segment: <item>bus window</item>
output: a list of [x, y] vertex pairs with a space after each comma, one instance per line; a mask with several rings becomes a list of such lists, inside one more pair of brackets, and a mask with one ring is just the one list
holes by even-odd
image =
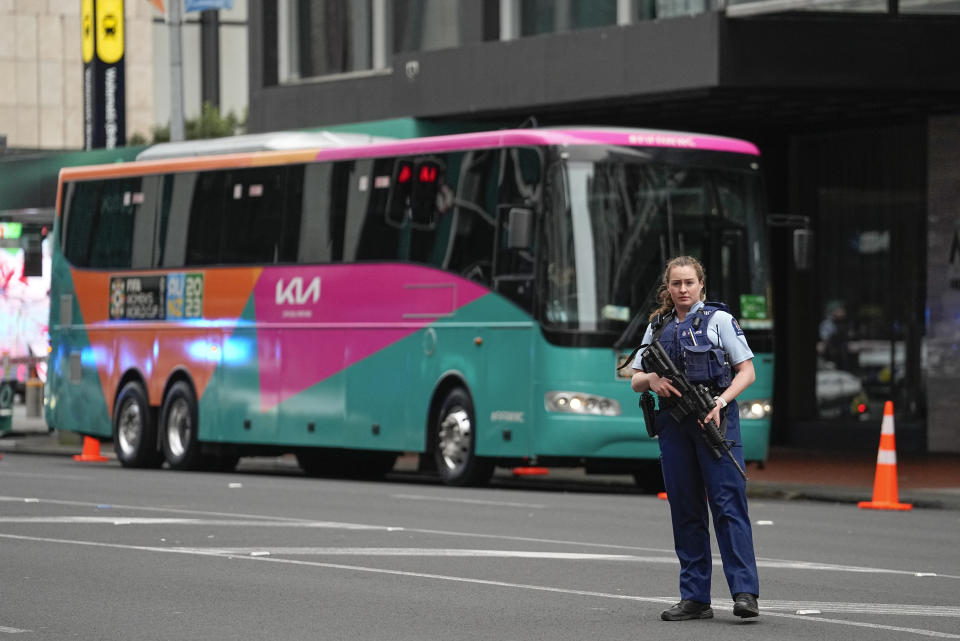
[[131, 195], [135, 210], [132, 234], [132, 244], [131, 267], [137, 269], [151, 268], [156, 266], [154, 257], [155, 249], [155, 240], [159, 214], [164, 203], [162, 193], [164, 177], [155, 175], [150, 175], [143, 178], [140, 192]]
[[345, 255], [344, 260], [391, 260], [404, 257], [398, 250], [400, 242], [400, 230], [393, 220], [389, 222], [384, 212], [388, 209], [392, 194], [396, 191], [392, 188], [394, 172], [397, 161], [393, 158], [375, 159], [366, 181], [358, 179], [351, 183], [351, 199], [368, 204], [357, 222], [351, 221], [349, 229], [356, 230], [355, 224], [360, 223], [358, 242], [348, 243], [354, 245], [352, 255]]
[[332, 183], [335, 164], [331, 163], [310, 164], [303, 170], [301, 203], [302, 215], [300, 226], [301, 231], [297, 256], [299, 261], [305, 263], [315, 263], [332, 262], [337, 254], [334, 247], [339, 243], [342, 255], [342, 224], [339, 234], [334, 233], [333, 214], [339, 210], [342, 219], [343, 209], [335, 206], [336, 195]]
[[140, 190], [141, 178], [125, 178], [105, 181], [102, 190], [98, 209], [92, 225], [90, 244], [89, 266], [101, 268], [129, 268], [132, 264], [132, 239], [137, 201], [142, 202], [143, 195]]
[[281, 195], [280, 220], [274, 224], [277, 232], [276, 241], [276, 262], [283, 263], [297, 263], [299, 244], [299, 239], [301, 235], [303, 195], [305, 169], [304, 165], [294, 165], [284, 169], [285, 173], [285, 186], [282, 190]]
[[539, 150], [528, 148], [504, 150], [504, 161], [502, 165], [499, 189], [499, 203], [497, 209], [497, 250], [494, 268], [495, 289], [526, 309], [532, 306], [533, 286], [532, 288], [535, 246], [511, 247], [511, 211], [533, 212], [534, 216], [538, 210], [541, 191], [542, 162]]
[[[226, 179], [228, 194], [221, 222], [220, 245], [220, 262], [224, 264], [239, 264], [276, 263], [280, 258], [280, 241], [284, 219], [284, 194], [286, 167], [267, 167], [252, 169], [239, 169], [228, 172]], [[294, 235], [300, 230], [294, 229]]]
[[164, 241], [166, 237], [169, 221], [173, 195], [174, 176], [167, 175], [162, 177], [158, 196], [160, 201], [156, 227], [156, 233], [153, 240], [154, 246], [154, 266], [160, 266], [165, 265], [164, 259], [166, 246]]
[[209, 171], [199, 173], [193, 191], [191, 204], [189, 210], [189, 222], [186, 245], [185, 265], [206, 265], [220, 263], [220, 244], [223, 216], [223, 203], [226, 202], [228, 171]]
[[170, 205], [166, 209], [167, 215], [161, 217], [161, 233], [158, 242], [163, 249], [160, 263], [163, 267], [178, 268], [186, 265], [187, 235], [189, 229], [191, 208], [195, 190], [199, 180], [199, 175], [195, 172], [186, 172], [173, 175], [170, 188]]
[[65, 227], [63, 238], [63, 251], [68, 261], [73, 265], [83, 267], [88, 265], [89, 254], [91, 246], [90, 239], [104, 181], [83, 181], [69, 184], [65, 192], [65, 210], [63, 223]]
[[479, 150], [463, 153], [453, 204], [453, 238], [448, 243], [448, 248], [444, 263], [444, 268], [485, 285], [490, 285], [492, 276], [495, 218], [497, 199], [497, 182], [500, 150]]

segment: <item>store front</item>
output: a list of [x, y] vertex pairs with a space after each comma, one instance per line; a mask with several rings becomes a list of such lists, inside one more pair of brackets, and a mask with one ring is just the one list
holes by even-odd
[[898, 447], [906, 452], [927, 450], [925, 423], [927, 417], [924, 360], [927, 218], [927, 128], [924, 123], [899, 126], [794, 136], [790, 144], [790, 198], [793, 211], [808, 216], [815, 237], [812, 266], [804, 271], [793, 269], [780, 291], [779, 316], [781, 335], [778, 358], [785, 362], [780, 372], [780, 432], [775, 439], [784, 444], [827, 449], [875, 449], [885, 400], [894, 400]]

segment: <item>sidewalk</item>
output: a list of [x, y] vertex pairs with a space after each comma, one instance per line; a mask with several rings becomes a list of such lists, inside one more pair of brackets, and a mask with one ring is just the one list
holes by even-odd
[[[854, 503], [872, 498], [877, 453], [818, 452], [786, 448], [772, 448], [765, 466], [747, 465], [748, 495], [752, 498], [823, 501], [841, 503]], [[913, 503], [915, 508], [935, 508], [960, 510], [960, 454], [940, 454], [908, 455], [897, 454], [899, 496], [900, 502]], [[48, 431], [42, 417], [28, 418], [22, 404], [14, 407], [13, 432], [0, 438], [0, 455], [12, 453], [60, 455], [80, 454], [82, 447], [82, 436], [69, 432]], [[553, 469], [547, 476], [531, 478], [531, 483], [542, 481], [605, 481], [618, 486], [632, 485], [632, 478], [624, 476], [585, 477], [582, 470]], [[100, 453], [114, 459], [112, 445], [104, 442]], [[416, 468], [405, 456], [398, 465], [398, 469]]]

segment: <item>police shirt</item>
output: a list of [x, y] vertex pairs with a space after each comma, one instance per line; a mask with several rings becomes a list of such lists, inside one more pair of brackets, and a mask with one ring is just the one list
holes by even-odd
[[[732, 365], [736, 365], [747, 360], [752, 359], [754, 355], [747, 342], [743, 331], [734, 317], [729, 312], [715, 309], [706, 317], [707, 321], [705, 333], [712, 345], [725, 350]], [[653, 339], [653, 328], [649, 324], [642, 339], [641, 345], [648, 345]], [[636, 370], [643, 370], [641, 360], [646, 348], [642, 348], [637, 354], [632, 366]], [[698, 301], [692, 306], [688, 315], [699, 313], [700, 308], [704, 306], [703, 301]], [[677, 322], [675, 315], [667, 322]]]

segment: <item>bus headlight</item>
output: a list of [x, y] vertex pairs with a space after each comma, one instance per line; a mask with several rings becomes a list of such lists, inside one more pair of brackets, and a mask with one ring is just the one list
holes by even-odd
[[763, 399], [761, 400], [750, 400], [738, 402], [740, 419], [766, 419], [770, 417], [772, 413], [772, 404], [769, 400]]
[[547, 411], [555, 412], [592, 415], [615, 416], [621, 415], [621, 407], [618, 401], [605, 397], [577, 392], [561, 391], [550, 391], [545, 394], [545, 406]]

